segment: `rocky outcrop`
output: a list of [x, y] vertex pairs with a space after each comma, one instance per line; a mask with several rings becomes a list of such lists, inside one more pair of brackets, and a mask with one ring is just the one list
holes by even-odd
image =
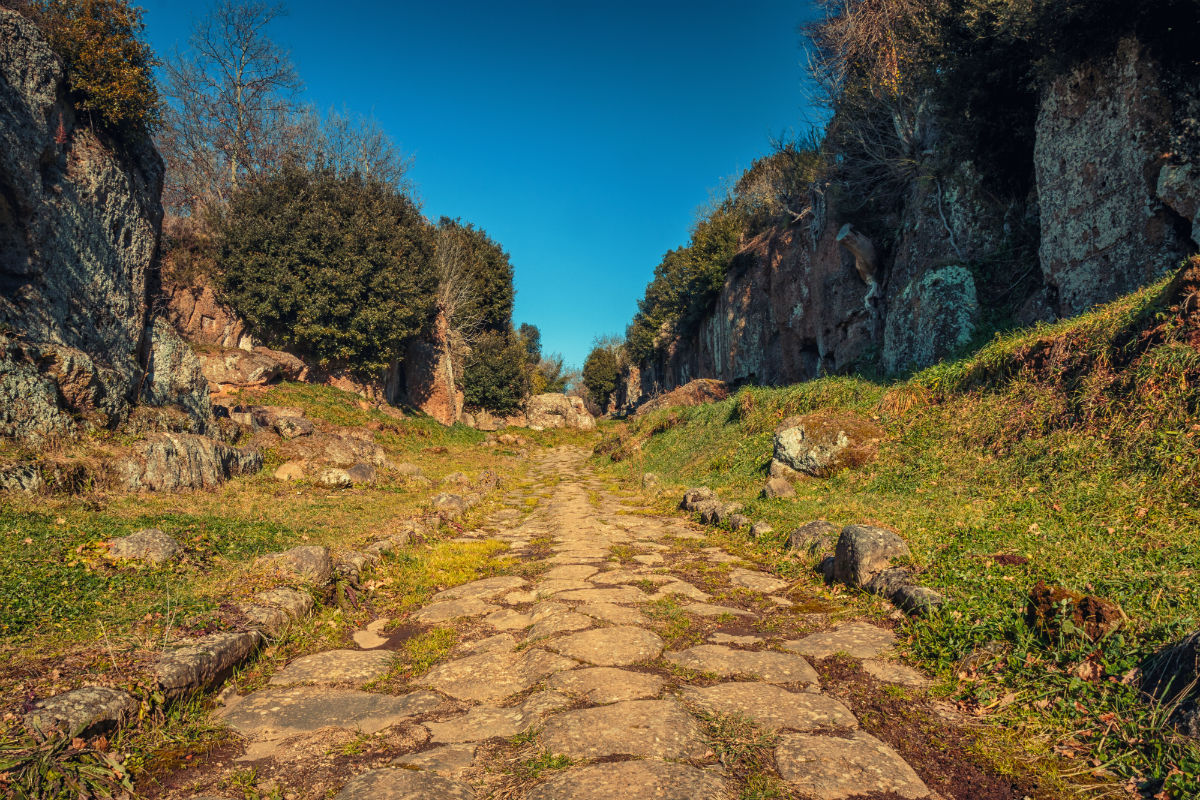
[[34, 445], [73, 434], [83, 425], [112, 427], [124, 421], [138, 402], [177, 403], [205, 424], [209, 421], [204, 393], [197, 391], [195, 365], [185, 357], [172, 330], [152, 324], [149, 305], [161, 222], [162, 161], [148, 140], [130, 136], [122, 141], [103, 138], [78, 120], [68, 101], [62, 65], [33, 23], [11, 10], [0, 9], [0, 217], [0, 434]]
[[[883, 430], [870, 420], [849, 412], [819, 412], [813, 414], [790, 417], [781, 422], [775, 430], [773, 445], [773, 460], [788, 469], [818, 477], [829, 476], [843, 469], [858, 466], [874, 458], [877, 446], [884, 436]], [[782, 479], [772, 464], [773, 480]]]
[[290, 354], [260, 346], [247, 350], [239, 349], [201, 350], [198, 354], [208, 391], [214, 394], [221, 394], [240, 389], [260, 387], [283, 380], [303, 380], [307, 375], [307, 368], [300, 359]]
[[210, 489], [235, 476], [255, 473], [262, 468], [262, 455], [256, 451], [231, 447], [204, 436], [184, 434], [156, 434], [134, 445], [132, 453], [116, 461], [112, 468], [113, 476], [121, 487], [130, 491], [164, 491], [201, 488]]
[[249, 332], [248, 327], [235, 311], [221, 302], [207, 281], [200, 280], [189, 286], [171, 284], [164, 287], [166, 302], [165, 316], [187, 341], [197, 344], [229, 349], [251, 350], [258, 343]]
[[635, 414], [640, 415], [664, 408], [679, 407], [689, 407], [722, 401], [729, 396], [729, 387], [725, 382], [711, 379], [697, 379], [669, 392], [650, 399], [637, 407]]
[[1110, 61], [1085, 65], [1055, 80], [1044, 94], [1037, 124], [1035, 163], [1038, 199], [1041, 211], [1040, 260], [1044, 281], [1056, 298], [1056, 309], [1060, 316], [1074, 315], [1143, 286], [1177, 266], [1195, 246], [1188, 239], [1193, 219], [1184, 220], [1159, 199], [1159, 178], [1168, 144], [1171, 110], [1158, 67], [1136, 40], [1126, 39]]
[[444, 313], [439, 312], [435, 319], [429, 339], [418, 338], [409, 345], [402, 367], [404, 401], [425, 413], [444, 425], [452, 425], [461, 418], [464, 402], [464, 393], [457, 387], [451, 349], [449, 323]]
[[885, 326], [882, 359], [884, 369], [889, 373], [896, 373], [911, 367], [923, 367], [948, 357], [970, 343], [976, 332], [981, 310], [973, 277], [968, 270], [956, 265], [930, 271], [906, 285], [890, 306]]
[[596, 426], [595, 419], [587, 410], [581, 398], [562, 394], [548, 393], [533, 396], [527, 399], [524, 405], [524, 411], [527, 421], [527, 427], [537, 430], [565, 428], [583, 430], [593, 430]]

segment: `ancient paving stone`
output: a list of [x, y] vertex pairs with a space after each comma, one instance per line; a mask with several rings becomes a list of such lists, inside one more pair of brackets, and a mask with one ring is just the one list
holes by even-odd
[[591, 617], [617, 625], [644, 625], [648, 623], [647, 618], [640, 612], [634, 609], [606, 602], [592, 602], [578, 606], [577, 611]]
[[577, 601], [591, 603], [633, 604], [645, 602], [650, 598], [646, 594], [635, 588], [628, 586], [618, 586], [620, 587], [582, 589], [560, 593], [555, 598], [561, 601]]
[[728, 553], [719, 547], [707, 547], [702, 549], [707, 561], [718, 563], [739, 563], [741, 559]]
[[594, 575], [599, 571], [596, 567], [587, 565], [565, 565], [550, 569], [540, 577], [544, 580], [585, 580]]
[[666, 658], [677, 665], [701, 672], [725, 676], [755, 676], [764, 681], [775, 683], [796, 683], [817, 684], [818, 675], [803, 657], [792, 654], [766, 650], [762, 651], [735, 650], [721, 645], [699, 645], [686, 650], [667, 654]]
[[430, 771], [449, 777], [456, 777], [472, 766], [477, 748], [475, 743], [464, 743], [438, 746], [426, 751], [400, 756], [393, 761], [394, 764]]
[[649, 597], [653, 600], [662, 599], [675, 596], [682, 596], [693, 600], [702, 602], [710, 599], [710, 595], [699, 589], [691, 584], [678, 580], [663, 585], [658, 592]]
[[576, 759], [589, 759], [620, 755], [674, 759], [699, 758], [707, 749], [697, 722], [674, 700], [635, 700], [561, 713], [545, 720], [540, 740], [549, 751]]
[[454, 648], [452, 655], [457, 658], [482, 653], [492, 653], [496, 652], [507, 653], [514, 651], [517, 645], [517, 639], [511, 634], [503, 633], [477, 640], [469, 641], [461, 644]]
[[481, 702], [496, 702], [528, 688], [553, 673], [576, 666], [577, 662], [538, 648], [531, 648], [518, 653], [502, 651], [480, 653], [437, 666], [419, 680], [421, 684], [437, 689], [457, 699]]
[[566, 656], [601, 666], [625, 666], [655, 659], [661, 654], [664, 646], [662, 639], [651, 631], [639, 627], [617, 626], [584, 631], [551, 642], [548, 646]]
[[683, 606], [682, 609], [687, 612], [698, 616], [713, 617], [717, 617], [728, 615], [747, 617], [756, 617], [754, 613], [739, 608], [726, 606], [703, 603], [692, 603]]
[[473, 597], [461, 599], [451, 599], [432, 603], [424, 607], [414, 615], [413, 620], [430, 625], [462, 617], [476, 616], [490, 613], [499, 609], [499, 607]]
[[546, 684], [552, 689], [583, 698], [589, 702], [597, 704], [605, 704], [629, 700], [658, 698], [666, 681], [656, 675], [608, 667], [593, 667], [560, 672], [550, 677]]
[[373, 733], [397, 724], [416, 715], [428, 713], [436, 709], [445, 701], [433, 692], [419, 691], [399, 696], [376, 694], [353, 690], [318, 687], [279, 687], [253, 693], [221, 712], [227, 724], [238, 733], [260, 739], [279, 739], [329, 726], [339, 727]]
[[424, 726], [430, 731], [432, 743], [451, 743], [478, 742], [493, 738], [507, 738], [526, 731], [545, 715], [568, 707], [571, 703], [570, 699], [561, 693], [553, 691], [543, 691], [532, 694], [520, 705], [509, 707], [497, 707], [489, 705], [474, 706], [465, 714], [437, 722], [425, 722]]
[[487, 616], [484, 621], [494, 628], [501, 630], [522, 630], [538, 622], [553, 616], [571, 612], [571, 607], [555, 602], [543, 602], [526, 611], [522, 611], [514, 609], [501, 609]]
[[739, 715], [754, 721], [762, 728], [769, 731], [784, 730], [809, 731], [821, 728], [857, 728], [857, 722], [850, 710], [833, 698], [812, 692], [791, 692], [775, 685], [757, 682], [732, 682], [704, 688], [686, 687], [682, 690], [684, 698], [709, 711], [727, 715]]
[[352, 636], [357, 646], [365, 650], [377, 648], [382, 646], [388, 642], [388, 639], [381, 634], [389, 622], [386, 618], [375, 620], [368, 624], [364, 630], [356, 631]]
[[586, 580], [568, 579], [555, 579], [553, 580], [544, 580], [537, 583], [531, 587], [531, 591], [540, 597], [547, 597], [570, 590], [586, 589], [593, 588], [592, 584]]
[[528, 640], [534, 640], [561, 633], [584, 630], [594, 624], [594, 620], [587, 616], [570, 611], [566, 611], [547, 616], [536, 622], [528, 631]]
[[838, 800], [873, 793], [891, 793], [913, 800], [930, 796], [930, 792], [912, 768], [884, 743], [862, 731], [856, 731], [848, 737], [786, 734], [781, 737], [775, 752], [776, 763], [783, 779], [804, 793], [820, 800]]
[[332, 650], [317, 653], [294, 660], [271, 678], [269, 682], [273, 685], [291, 685], [304, 683], [337, 684], [347, 683], [362, 684], [386, 674], [396, 657], [393, 653], [385, 651]]
[[716, 644], [754, 645], [766, 641], [762, 637], [751, 635], [732, 635], [718, 630], [709, 637], [709, 641]]
[[600, 764], [559, 772], [544, 783], [531, 789], [525, 796], [527, 800], [628, 800], [632, 798], [660, 800], [725, 800], [732, 795], [721, 776], [710, 770], [702, 770], [683, 764], [654, 761], [625, 761]]
[[449, 588], [440, 592], [433, 597], [434, 602], [452, 599], [464, 599], [471, 598], [479, 600], [486, 600], [524, 586], [527, 582], [522, 578], [515, 576], [494, 576]]
[[729, 575], [730, 581], [735, 585], [743, 587], [766, 594], [778, 591], [788, 586], [787, 582], [761, 572], [742, 568], [734, 568]]
[[662, 555], [655, 553], [648, 554], [638, 554], [633, 556], [633, 560], [644, 565], [659, 565], [663, 563], [664, 559]]
[[361, 774], [354, 778], [335, 796], [334, 800], [473, 800], [477, 796], [468, 784], [427, 771], [398, 768], [384, 768]]
[[915, 688], [922, 688], [930, 685], [931, 681], [919, 671], [905, 665], [894, 662], [868, 659], [862, 662], [863, 669], [874, 678], [885, 682], [909, 686]]
[[840, 652], [856, 658], [875, 658], [891, 649], [895, 641], [895, 635], [890, 631], [867, 623], [855, 622], [839, 626], [834, 630], [815, 633], [801, 639], [784, 642], [784, 648], [815, 658], [826, 658]]

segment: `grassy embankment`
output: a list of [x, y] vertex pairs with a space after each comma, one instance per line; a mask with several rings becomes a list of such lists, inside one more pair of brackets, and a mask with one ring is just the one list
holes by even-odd
[[[400, 532], [405, 520], [419, 514], [445, 475], [461, 471], [473, 479], [485, 468], [499, 472], [505, 490], [524, 485], [524, 466], [514, 447], [484, 446], [484, 434], [459, 426], [447, 429], [426, 418], [399, 419], [362, 406], [356, 396], [325, 387], [287, 383], [255, 397], [250, 402], [301, 407], [318, 426], [338, 426], [370, 430], [392, 463], [416, 463], [430, 480], [384, 473], [378, 485], [335, 491], [307, 483], [279, 483], [270, 476], [281, 457], [272, 448], [265, 451], [266, 468], [258, 475], [231, 481], [215, 491], [151, 494], [96, 491], [77, 496], [0, 496], [0, 708], [0, 745], [19, 746], [19, 720], [24, 702], [95, 682], [127, 688], [143, 699], [151, 717], [110, 743], [111, 750], [128, 755], [124, 764], [134, 778], [174, 764], [221, 741], [225, 733], [207, 721], [203, 699], [163, 713], [154, 702], [147, 669], [169, 640], [222, 630], [238, 623], [232, 604], [272, 585], [272, 577], [253, 566], [257, 556], [303, 544], [328, 545], [336, 554]], [[506, 562], [489, 558], [504, 546], [494, 542], [451, 542], [455, 530], [449, 528], [386, 558], [369, 573], [369, 591], [352, 602], [318, 607], [318, 613], [268, 645], [235, 677], [243, 691], [260, 683], [279, 665], [298, 654], [350, 644], [350, 633], [375, 615], [399, 620], [439, 589], [506, 569]], [[165, 568], [114, 567], [103, 558], [103, 541], [147, 527], [161, 528], [185, 545], [186, 557]], [[448, 648], [435, 631], [412, 642], [412, 652], [398, 664], [398, 675], [430, 658], [423, 650]], [[469, 527], [482, 519], [495, 504], [489, 499], [458, 522]], [[529, 433], [536, 442], [552, 443], [570, 436], [561, 432]]]
[[[897, 530], [909, 542], [923, 581], [952, 599], [943, 612], [907, 625], [908, 655], [941, 678], [940, 690], [965, 710], [1002, 727], [1034, 757], [1057, 756], [1059, 774], [1098, 793], [1124, 780], [1155, 792], [1164, 785], [1178, 797], [1200, 794], [1200, 752], [1164, 724], [1170, 708], [1148, 702], [1136, 687], [1132, 670], [1165, 644], [1194, 629], [1200, 619], [1200, 546], [1200, 284], [1200, 260], [1186, 272], [1081, 317], [1006, 335], [961, 360], [941, 364], [898, 382], [836, 376], [784, 388], [744, 388], [725, 402], [693, 408], [659, 410], [617, 428], [624, 460], [611, 466], [635, 481], [648, 470], [683, 485], [711, 485], [774, 526], [776, 533], [758, 545], [783, 573], [816, 582], [812, 561], [782, 552], [787, 531], [811, 519], [877, 524]], [[758, 499], [771, 455], [772, 430], [785, 417], [824, 409], [855, 411], [876, 420], [889, 434], [872, 463], [827, 479], [801, 480], [794, 501]], [[1121, 631], [1097, 643], [1072, 635], [1047, 642], [1028, 627], [1023, 618], [1028, 590], [1039, 580], [1115, 600], [1130, 619]], [[672, 490], [663, 503], [679, 500]]]

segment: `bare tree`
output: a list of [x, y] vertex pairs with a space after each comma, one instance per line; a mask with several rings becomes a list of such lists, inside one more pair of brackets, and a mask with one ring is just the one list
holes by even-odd
[[473, 257], [469, 244], [461, 232], [451, 225], [442, 225], [438, 231], [436, 244], [435, 265], [438, 282], [436, 301], [439, 313], [444, 315], [457, 349], [467, 350], [483, 330], [486, 322], [480, 305], [476, 300], [477, 284], [472, 273]]
[[222, 204], [245, 177], [283, 160], [300, 132], [296, 97], [302, 86], [287, 53], [267, 36], [267, 26], [284, 12], [282, 7], [255, 0], [218, 0], [207, 16], [195, 23], [186, 54], [176, 52], [164, 65], [164, 92], [170, 100], [166, 128], [160, 144], [169, 164], [167, 202], [171, 208], [189, 211]]
[[345, 110], [339, 111], [332, 109], [323, 115], [311, 108], [307, 108], [302, 113], [299, 125], [301, 132], [296, 144], [297, 150], [311, 166], [329, 168], [342, 175], [356, 173], [392, 186], [398, 191], [411, 196], [415, 194], [415, 187], [407, 176], [413, 160], [402, 153], [373, 117], [352, 114]]

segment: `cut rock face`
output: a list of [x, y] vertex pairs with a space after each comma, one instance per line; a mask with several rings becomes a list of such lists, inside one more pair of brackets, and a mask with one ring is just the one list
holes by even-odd
[[660, 655], [664, 646], [662, 639], [652, 632], [643, 628], [619, 626], [589, 630], [556, 640], [549, 645], [563, 655], [600, 666], [625, 666], [654, 659]]
[[738, 675], [757, 678], [772, 683], [795, 683], [816, 684], [819, 676], [802, 656], [772, 651], [749, 651], [737, 650], [719, 645], [700, 645], [683, 651], [667, 654], [666, 658], [679, 666], [698, 671], [723, 676]]
[[542, 742], [549, 751], [576, 759], [590, 759], [623, 755], [647, 758], [680, 759], [701, 757], [707, 749], [697, 722], [677, 702], [668, 700], [638, 700], [562, 713], [547, 720], [542, 731]]
[[590, 766], [563, 772], [531, 790], [526, 796], [527, 800], [629, 800], [633, 798], [653, 798], [657, 800], [724, 800], [730, 796], [724, 780], [717, 774], [683, 764], [648, 761], [625, 761]]
[[738, 715], [751, 720], [767, 731], [787, 730], [808, 731], [824, 728], [857, 728], [857, 722], [852, 713], [840, 702], [824, 695], [807, 692], [794, 693], [772, 684], [742, 682], [720, 684], [705, 688], [686, 688], [683, 696], [709, 711], [725, 715]]
[[911, 767], [883, 742], [863, 731], [855, 731], [849, 738], [797, 734], [783, 735], [775, 751], [776, 764], [784, 780], [804, 793], [820, 800], [837, 800], [875, 793], [892, 793], [911, 800], [930, 796], [929, 790]]
[[827, 658], [837, 653], [843, 653], [855, 658], [874, 658], [891, 650], [896, 638], [892, 632], [866, 623], [852, 623], [840, 626], [835, 630], [816, 633], [799, 640], [786, 642], [784, 646], [788, 649], [806, 656], [821, 659]]

